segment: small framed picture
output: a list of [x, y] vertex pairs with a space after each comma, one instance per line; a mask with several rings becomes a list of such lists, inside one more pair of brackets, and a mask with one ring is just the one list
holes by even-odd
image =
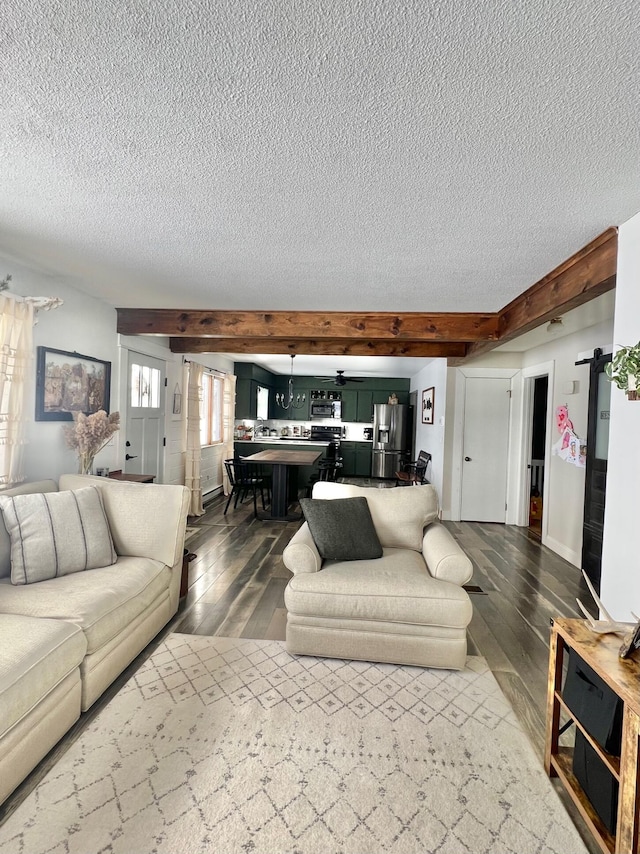
[[422, 424], [432, 425], [434, 422], [434, 411], [435, 387], [431, 387], [422, 391]]

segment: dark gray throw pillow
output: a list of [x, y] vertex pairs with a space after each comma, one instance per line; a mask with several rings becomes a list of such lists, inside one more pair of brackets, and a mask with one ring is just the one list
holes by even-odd
[[366, 497], [354, 497], [341, 499], [301, 499], [300, 504], [318, 551], [323, 559], [348, 561], [374, 559], [382, 557], [383, 551], [373, 523]]

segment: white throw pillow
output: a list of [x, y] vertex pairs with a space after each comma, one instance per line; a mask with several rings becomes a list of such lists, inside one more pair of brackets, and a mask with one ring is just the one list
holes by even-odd
[[59, 492], [6, 496], [0, 496], [0, 506], [11, 541], [11, 582], [16, 585], [33, 583], [84, 570], [112, 565], [117, 559], [100, 490], [92, 486], [80, 489]]
[[390, 488], [358, 487], [354, 485], [325, 481], [315, 483], [313, 490], [313, 498], [329, 499], [362, 496], [366, 497], [376, 532], [382, 546], [386, 548], [406, 548], [421, 552], [424, 528], [438, 517], [438, 504], [436, 489], [431, 485]]

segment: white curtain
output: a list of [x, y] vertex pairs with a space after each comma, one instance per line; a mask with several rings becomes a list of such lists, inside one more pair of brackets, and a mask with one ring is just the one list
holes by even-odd
[[23, 481], [23, 449], [26, 442], [25, 388], [30, 376], [33, 352], [33, 339], [34, 307], [32, 303], [0, 295], [0, 488], [9, 488]]
[[236, 376], [232, 374], [225, 374], [224, 380], [223, 401], [223, 457], [221, 461], [223, 486], [223, 491], [225, 495], [229, 494], [231, 489], [226, 470], [223, 463], [224, 459], [229, 459], [234, 457], [234, 446], [233, 439], [234, 429]]
[[201, 480], [201, 463], [200, 412], [203, 366], [192, 361], [189, 365], [189, 373], [187, 391], [187, 424], [185, 474], [185, 484], [191, 492], [189, 515], [198, 516], [204, 513], [203, 506]]

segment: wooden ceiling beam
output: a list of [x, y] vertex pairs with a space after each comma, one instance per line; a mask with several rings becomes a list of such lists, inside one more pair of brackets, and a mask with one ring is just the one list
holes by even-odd
[[498, 316], [494, 313], [426, 313], [283, 311], [256, 311], [149, 309], [117, 308], [117, 331], [122, 334], [179, 337], [225, 337], [270, 338], [296, 340], [344, 339], [370, 341], [444, 341], [467, 342], [498, 338]]
[[165, 336], [171, 338], [171, 349], [177, 353], [233, 352], [240, 353], [272, 353], [340, 355], [446, 356], [452, 364], [458, 364], [489, 351], [614, 288], [616, 281], [617, 253], [617, 228], [609, 228], [503, 308], [499, 313], [428, 313], [281, 311], [182, 310], [117, 308], [117, 331], [122, 334]]
[[225, 338], [184, 337], [170, 339], [170, 350], [175, 353], [213, 353], [217, 352], [304, 355], [379, 356], [446, 358], [456, 357], [460, 358], [465, 357], [467, 346], [464, 342], [443, 342], [387, 341], [382, 340], [372, 341], [345, 339], [298, 339], [294, 340], [282, 338]]
[[618, 230], [610, 227], [604, 232], [516, 298], [499, 312], [499, 333], [497, 341], [479, 341], [468, 348], [467, 358], [475, 357], [515, 338], [615, 288], [616, 283]]

